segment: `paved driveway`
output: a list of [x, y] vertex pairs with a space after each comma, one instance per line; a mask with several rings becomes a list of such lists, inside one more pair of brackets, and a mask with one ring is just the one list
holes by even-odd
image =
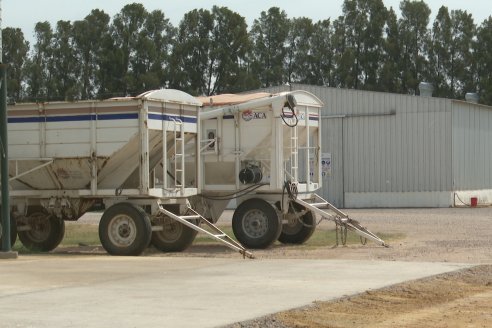
[[0, 260], [0, 327], [215, 327], [251, 319], [268, 314], [309, 304], [317, 300], [327, 300], [357, 293], [405, 281], [459, 269], [467, 266], [453, 263], [432, 263], [330, 260], [297, 260], [285, 259], [253, 260], [214, 258], [138, 257], [84, 256], [37, 255], [20, 257], [16, 260]]

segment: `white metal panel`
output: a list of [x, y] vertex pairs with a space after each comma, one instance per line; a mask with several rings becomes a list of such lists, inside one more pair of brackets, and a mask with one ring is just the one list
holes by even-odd
[[46, 157], [50, 158], [52, 157], [57, 158], [86, 157], [90, 157], [91, 154], [90, 143], [76, 143], [72, 144], [46, 144]]
[[128, 127], [126, 128], [97, 128], [97, 136], [96, 140], [99, 145], [99, 143], [118, 142], [126, 142], [139, 131], [137, 127]]
[[134, 128], [138, 129], [138, 118], [134, 118], [136, 119], [130, 119], [110, 120], [97, 120], [96, 123], [97, 128]]
[[10, 146], [19, 145], [32, 145], [36, 144], [39, 145], [39, 131], [37, 130], [29, 130], [23, 131], [19, 130], [17, 131], [9, 129], [9, 139], [12, 139], [12, 141], [9, 140], [9, 142]]
[[71, 129], [85, 129], [83, 128], [89, 129], [90, 127], [90, 122], [91, 121], [87, 120], [85, 121], [72, 121], [52, 122], [46, 122], [46, 130]]
[[90, 138], [90, 129], [58, 129], [46, 131], [46, 144], [67, 144], [86, 143]]
[[42, 157], [40, 153], [40, 149], [39, 145], [34, 144], [32, 145], [10, 145], [9, 143], [9, 158], [37, 158]]

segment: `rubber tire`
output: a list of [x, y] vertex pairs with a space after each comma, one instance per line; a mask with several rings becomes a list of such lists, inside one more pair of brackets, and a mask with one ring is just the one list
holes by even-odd
[[283, 223], [282, 231], [278, 239], [278, 241], [284, 244], [302, 244], [308, 240], [313, 234], [316, 228], [316, 224], [315, 217], [312, 212], [313, 211], [309, 211], [301, 217], [302, 223], [298, 221], [294, 227], [288, 224]]
[[171, 226], [167, 225], [171, 230], [176, 231], [176, 236], [171, 236], [164, 231], [152, 231], [151, 243], [154, 247], [160, 251], [165, 252], [179, 252], [183, 251], [189, 247], [193, 242], [198, 232], [176, 221], [171, 223]]
[[35, 215], [42, 217], [46, 220], [48, 232], [46, 238], [42, 239], [37, 237], [33, 234], [33, 230], [25, 231], [19, 231], [18, 233], [19, 239], [26, 248], [32, 251], [48, 252], [56, 248], [62, 242], [65, 232], [65, 221], [47, 213], [42, 208], [34, 207], [28, 210], [27, 220], [29, 221], [33, 220]]
[[[17, 239], [17, 231], [16, 220], [10, 214], [10, 235], [11, 247], [13, 247]], [[2, 237], [0, 233], [0, 247], [1, 249], [2, 241]], [[1, 205], [0, 207], [0, 212], [1, 210]], [[0, 224], [1, 226], [1, 222]]]
[[[99, 238], [104, 249], [111, 255], [124, 256], [139, 256], [147, 248], [150, 243], [152, 231], [150, 219], [143, 209], [128, 203], [119, 203], [112, 206], [105, 211], [102, 216], [99, 225]], [[111, 240], [110, 232], [109, 233], [113, 219], [117, 218], [119, 216], [124, 216], [129, 219], [130, 219], [135, 229], [135, 235], [128, 245], [119, 245]]]
[[[236, 209], [233, 215], [232, 222], [232, 226], [233, 232], [236, 238], [241, 244], [247, 248], [256, 249], [265, 249], [271, 246], [278, 238], [281, 232], [282, 226], [281, 219], [278, 212], [276, 210], [272, 205], [264, 200], [256, 198], [252, 198], [241, 203]], [[248, 216], [255, 215], [254, 211], [260, 211], [255, 214], [261, 214], [265, 220], [266, 218], [266, 230], [264, 234], [257, 236], [253, 236], [246, 230], [245, 221], [249, 219]]]

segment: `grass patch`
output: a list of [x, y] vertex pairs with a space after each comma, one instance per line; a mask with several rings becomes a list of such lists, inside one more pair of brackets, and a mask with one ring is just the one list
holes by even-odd
[[59, 246], [77, 246], [81, 244], [86, 245], [94, 246], [101, 245], [99, 238], [98, 225], [94, 224], [71, 224], [66, 226], [65, 235], [63, 240]]
[[[92, 224], [76, 224], [66, 223], [65, 235], [59, 247], [71, 247], [83, 245], [96, 246], [101, 246], [98, 233], [98, 225]], [[306, 249], [312, 249], [325, 246], [332, 246], [336, 244], [336, 234], [335, 229], [328, 230], [320, 229], [316, 229], [311, 238], [305, 244], [296, 246]], [[403, 239], [406, 235], [395, 233], [375, 233], [388, 244], [397, 240]], [[219, 242], [203, 234], [198, 234], [194, 242], [196, 244], [212, 244]], [[347, 245], [360, 244], [360, 237], [354, 233], [348, 231], [347, 236]], [[12, 250], [22, 253], [34, 253], [25, 248], [18, 239]], [[220, 229], [236, 241], [231, 226], [220, 226]]]
[[[322, 229], [316, 229], [310, 239], [302, 245], [298, 246], [308, 248], [313, 248], [325, 246], [331, 246], [336, 244], [336, 233], [335, 229], [326, 230]], [[394, 233], [374, 233], [379, 237], [385, 241], [388, 244], [397, 240], [403, 239], [405, 236], [404, 234]], [[360, 237], [356, 234], [352, 232], [348, 231], [347, 236], [347, 245], [356, 244], [360, 244]], [[194, 242], [197, 243], [203, 243], [205, 244], [216, 243], [216, 241], [209, 237], [202, 234], [198, 234]], [[220, 226], [219, 228], [229, 236], [235, 240], [236, 240], [232, 231], [232, 227], [228, 226]], [[366, 242], [371, 243], [371, 241], [369, 240]], [[341, 241], [339, 238], [339, 244]]]

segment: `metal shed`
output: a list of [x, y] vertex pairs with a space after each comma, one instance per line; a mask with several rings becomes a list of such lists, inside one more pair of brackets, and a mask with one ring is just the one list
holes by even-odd
[[309, 91], [319, 97], [325, 105], [322, 110], [322, 140], [321, 159], [325, 161], [322, 196], [338, 207], [352, 208], [369, 207], [444, 207], [488, 204], [492, 204], [492, 107], [459, 100], [415, 96], [294, 84], [268, 89], [273, 92], [294, 89]]

